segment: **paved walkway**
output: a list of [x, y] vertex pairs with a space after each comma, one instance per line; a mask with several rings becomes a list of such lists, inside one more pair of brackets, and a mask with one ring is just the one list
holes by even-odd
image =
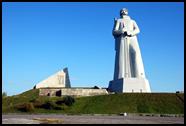
[[46, 123], [50, 124], [54, 123], [61, 124], [184, 124], [184, 117], [157, 117], [139, 116], [129, 116], [107, 115], [68, 115], [50, 114], [39, 114], [23, 115], [13, 114], [10, 114], [6, 115], [2, 115], [2, 123], [5, 124], [37, 124]]

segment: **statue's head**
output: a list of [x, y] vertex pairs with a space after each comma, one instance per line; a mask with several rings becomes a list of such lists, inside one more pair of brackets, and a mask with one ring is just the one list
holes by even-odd
[[128, 10], [125, 8], [124, 8], [120, 10], [120, 17], [125, 16], [123, 15], [128, 15]]

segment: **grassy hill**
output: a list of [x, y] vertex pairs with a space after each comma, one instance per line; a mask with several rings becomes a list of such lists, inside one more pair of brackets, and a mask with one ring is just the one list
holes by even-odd
[[[39, 96], [39, 91], [37, 90], [30, 90], [28, 91], [18, 95], [5, 97], [2, 98], [2, 112], [5, 113], [23, 112], [38, 113], [57, 113], [80, 114], [117, 114], [125, 112], [132, 113], [150, 113], [173, 114], [183, 114], [184, 112], [184, 94], [168, 93], [133, 93], [115, 94], [96, 96], [84, 97], [74, 98], [75, 102], [72, 102], [72, 99], [69, 99], [65, 97], [55, 97]], [[70, 102], [71, 104], [66, 104]]]

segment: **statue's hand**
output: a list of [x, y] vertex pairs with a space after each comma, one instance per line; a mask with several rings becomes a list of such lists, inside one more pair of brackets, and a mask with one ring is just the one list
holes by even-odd
[[132, 36], [132, 32], [131, 31], [127, 31], [127, 35], [130, 36]]
[[125, 29], [124, 27], [121, 31], [122, 35], [123, 34], [128, 31], [127, 30], [126, 27]]
[[113, 33], [114, 36], [118, 36], [122, 34], [122, 32], [118, 30], [114, 30]]

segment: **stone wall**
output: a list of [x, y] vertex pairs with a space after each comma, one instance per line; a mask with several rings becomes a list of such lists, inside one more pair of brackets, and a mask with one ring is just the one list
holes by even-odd
[[[56, 89], [58, 88], [40, 88], [39, 91], [39, 95], [41, 96], [60, 96], [61, 89], [60, 88]], [[58, 95], [58, 94], [59, 94], [60, 95]]]
[[108, 94], [107, 90], [105, 89], [88, 89], [74, 88], [63, 88], [65, 89], [61, 89], [61, 92], [62, 96], [68, 95], [75, 96], [90, 96], [99, 95], [103, 95]]
[[104, 95], [108, 94], [107, 90], [105, 89], [92, 89], [76, 88], [40, 88], [39, 91], [39, 95], [42, 96], [68, 96], [66, 95], [71, 96], [89, 96], [100, 95]]

